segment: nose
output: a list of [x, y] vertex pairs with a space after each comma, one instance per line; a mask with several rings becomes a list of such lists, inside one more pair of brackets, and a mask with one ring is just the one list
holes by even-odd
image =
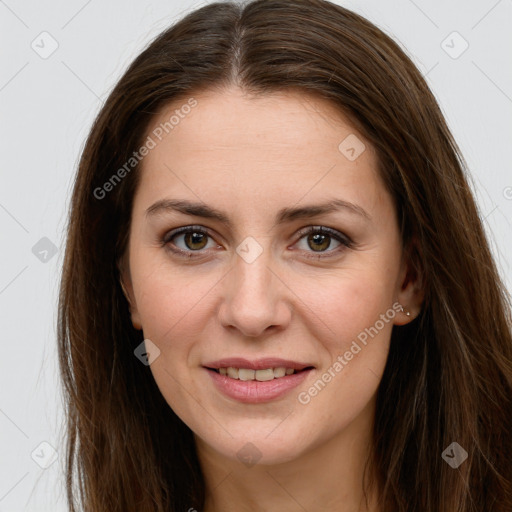
[[237, 254], [234, 258], [234, 266], [224, 279], [223, 301], [219, 310], [219, 317], [222, 325], [227, 328], [238, 330], [244, 337], [260, 337], [273, 330], [281, 330], [287, 327], [291, 319], [291, 309], [290, 298], [292, 293], [278, 274], [272, 268], [270, 249], [266, 249], [255, 260], [249, 263]]

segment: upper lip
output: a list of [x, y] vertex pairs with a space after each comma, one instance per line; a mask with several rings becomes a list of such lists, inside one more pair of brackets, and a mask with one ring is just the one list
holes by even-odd
[[238, 368], [260, 370], [272, 368], [283, 367], [298, 370], [302, 370], [309, 367], [313, 367], [313, 365], [285, 359], [269, 357], [251, 361], [244, 358], [234, 357], [209, 362], [204, 364], [203, 367], [216, 369], [225, 367], [225, 368], [229, 367]]

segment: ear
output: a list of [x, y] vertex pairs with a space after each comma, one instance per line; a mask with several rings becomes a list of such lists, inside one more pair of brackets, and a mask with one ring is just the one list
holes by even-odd
[[412, 321], [420, 314], [425, 292], [424, 273], [421, 267], [419, 257], [417, 240], [413, 239], [402, 253], [402, 259], [400, 272], [397, 284], [396, 301], [403, 306], [403, 310], [395, 316], [394, 325], [405, 325]]
[[142, 326], [135, 299], [129, 268], [129, 264], [126, 260], [126, 254], [118, 261], [118, 266], [120, 278], [120, 284], [125, 297], [129, 304], [129, 308], [133, 327], [138, 330], [142, 330]]

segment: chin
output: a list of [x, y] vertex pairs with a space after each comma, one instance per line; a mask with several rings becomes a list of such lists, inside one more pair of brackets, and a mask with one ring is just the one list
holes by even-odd
[[304, 444], [304, 436], [299, 436], [293, 437], [282, 432], [279, 437], [268, 436], [271, 429], [266, 428], [253, 435], [249, 431], [242, 435], [237, 435], [233, 432], [233, 438], [216, 439], [214, 440], [206, 438], [202, 440], [222, 456], [235, 462], [240, 463], [249, 468], [256, 464], [261, 465], [274, 465], [283, 464], [294, 460], [302, 454], [307, 448]]

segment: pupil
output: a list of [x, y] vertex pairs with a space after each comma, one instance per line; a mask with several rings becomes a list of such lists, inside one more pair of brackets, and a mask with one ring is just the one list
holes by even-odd
[[316, 246], [318, 248], [326, 249], [329, 245], [328, 241], [325, 247], [320, 247], [321, 243], [322, 245], [322, 239], [324, 243], [325, 246], [325, 242], [328, 238], [327, 235], [319, 234], [318, 233], [312, 235], [313, 242]]
[[[188, 237], [191, 238], [191, 245], [200, 244], [201, 242], [201, 238], [205, 236], [201, 233], [194, 232], [188, 234]], [[191, 247], [189, 248], [193, 248], [195, 247]], [[188, 242], [187, 245], [189, 245]], [[201, 248], [203, 247], [198, 247]]]

